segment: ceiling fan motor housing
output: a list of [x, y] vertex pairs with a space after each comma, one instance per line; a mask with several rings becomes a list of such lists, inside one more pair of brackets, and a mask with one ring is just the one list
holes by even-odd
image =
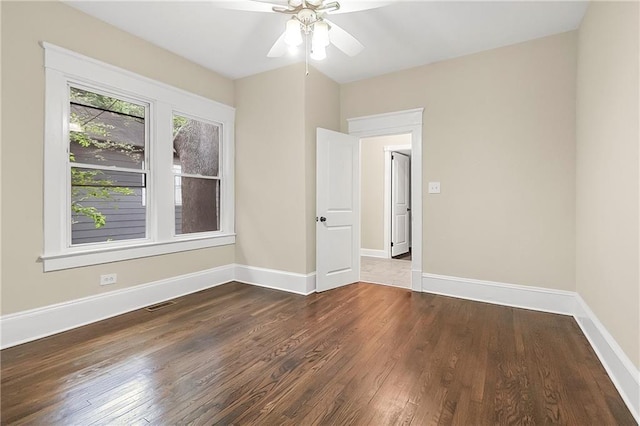
[[315, 11], [311, 9], [305, 8], [301, 9], [296, 16], [298, 20], [304, 24], [306, 26], [310, 25], [317, 21], [317, 15]]

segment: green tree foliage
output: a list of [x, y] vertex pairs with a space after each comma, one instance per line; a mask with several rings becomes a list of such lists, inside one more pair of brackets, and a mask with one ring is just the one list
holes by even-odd
[[189, 124], [189, 120], [186, 118], [178, 115], [174, 115], [173, 120], [173, 137], [175, 138], [180, 129]]
[[[145, 114], [145, 107], [103, 95], [71, 87], [70, 94], [70, 99], [72, 103], [94, 108], [95, 113], [83, 113], [71, 112], [70, 117], [70, 143], [86, 148], [93, 148], [93, 155], [98, 164], [106, 159], [101, 154], [106, 151], [112, 151], [121, 153], [139, 163], [144, 155], [143, 149], [132, 142], [112, 140], [111, 135], [114, 126], [105, 123], [101, 118], [105, 113], [112, 112], [121, 113], [131, 117], [144, 120]], [[96, 228], [101, 228], [107, 223], [107, 217], [95, 207], [87, 205], [92, 200], [105, 200], [114, 202], [118, 201], [117, 195], [129, 196], [134, 194], [133, 190], [127, 187], [119, 186], [101, 170], [76, 168], [72, 166], [71, 171], [71, 209], [73, 214], [85, 216], [92, 220]], [[71, 162], [76, 162], [75, 155], [71, 151], [69, 157]], [[126, 125], [126, 120], [122, 121]]]
[[[144, 122], [146, 113], [144, 106], [93, 92], [71, 87], [69, 92], [71, 105], [69, 134], [71, 150], [69, 156], [70, 161], [108, 167], [112, 165], [106, 157], [105, 153], [117, 153], [125, 156], [135, 164], [140, 164], [144, 159], [144, 148], [134, 141], [122, 140], [128, 133], [119, 126], [127, 127], [135, 123], [139, 124]], [[71, 201], [72, 223], [79, 223], [73, 217], [83, 216], [89, 218], [98, 229], [107, 224], [107, 216], [95, 206], [95, 201], [111, 201], [117, 209], [118, 197], [136, 195], [133, 190], [125, 186], [120, 186], [114, 177], [106, 170], [84, 168], [79, 164], [78, 167], [71, 167]], [[193, 120], [174, 114], [173, 121], [173, 133], [174, 139], [182, 129], [190, 129], [190, 124]], [[77, 161], [74, 151], [79, 152], [83, 149], [83, 159]], [[120, 118], [114, 121], [114, 113], [119, 114]], [[112, 123], [116, 122], [118, 130]], [[114, 132], [120, 136], [114, 137]], [[89, 161], [87, 155], [91, 155]]]

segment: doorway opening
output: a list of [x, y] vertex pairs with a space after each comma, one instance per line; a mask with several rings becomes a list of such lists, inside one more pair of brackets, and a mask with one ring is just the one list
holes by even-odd
[[[410, 135], [410, 185], [411, 209], [409, 217], [411, 256], [410, 264], [410, 289], [414, 291], [422, 291], [422, 154], [422, 145], [423, 107], [413, 109], [352, 118], [347, 119], [349, 135], [360, 138], [359, 146], [361, 149], [367, 138], [398, 135]], [[373, 256], [367, 256], [367, 259], [390, 261], [394, 260], [390, 255], [377, 259]], [[389, 245], [385, 244], [381, 250], [390, 249], [391, 237], [390, 233], [385, 233], [389, 238]], [[369, 216], [365, 213], [360, 219], [367, 220]], [[371, 255], [377, 252], [365, 252], [360, 254]], [[390, 216], [390, 207], [386, 211]], [[362, 174], [362, 180], [367, 178]], [[363, 280], [362, 273], [360, 277]]]
[[412, 135], [408, 133], [360, 138], [360, 147], [361, 241], [360, 248], [361, 262], [360, 277], [362, 281], [407, 288], [411, 288], [411, 176], [410, 172]]

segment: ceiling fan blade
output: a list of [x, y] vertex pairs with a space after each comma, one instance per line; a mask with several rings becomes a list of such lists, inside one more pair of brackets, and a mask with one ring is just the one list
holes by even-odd
[[397, 2], [397, 0], [366, 0], [358, 1], [353, 0], [349, 1], [340, 1], [340, 7], [337, 11], [329, 12], [332, 14], [339, 14], [348, 13], [372, 9], [379, 8]]
[[267, 57], [280, 57], [282, 56], [288, 51], [288, 47], [284, 40], [285, 34], [283, 33], [276, 41], [273, 45], [269, 52], [268, 51]]
[[212, 0], [212, 4], [216, 7], [224, 9], [259, 12], [273, 12], [273, 7], [281, 8], [287, 6], [286, 0], [283, 4], [276, 1], [269, 2], [258, 0]]
[[330, 42], [346, 54], [350, 56], [355, 56], [361, 52], [365, 47], [354, 37], [345, 30], [338, 26], [334, 23], [326, 19], [323, 19], [330, 25], [329, 36]]

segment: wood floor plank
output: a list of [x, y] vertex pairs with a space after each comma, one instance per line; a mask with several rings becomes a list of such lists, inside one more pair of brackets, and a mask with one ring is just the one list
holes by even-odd
[[149, 425], [181, 424], [314, 425], [450, 425], [521, 424], [632, 425], [636, 423], [573, 318], [407, 291], [402, 289], [360, 283], [305, 297], [237, 283], [230, 283], [177, 299], [175, 304], [153, 312], [140, 310], [2, 351], [0, 424]]

